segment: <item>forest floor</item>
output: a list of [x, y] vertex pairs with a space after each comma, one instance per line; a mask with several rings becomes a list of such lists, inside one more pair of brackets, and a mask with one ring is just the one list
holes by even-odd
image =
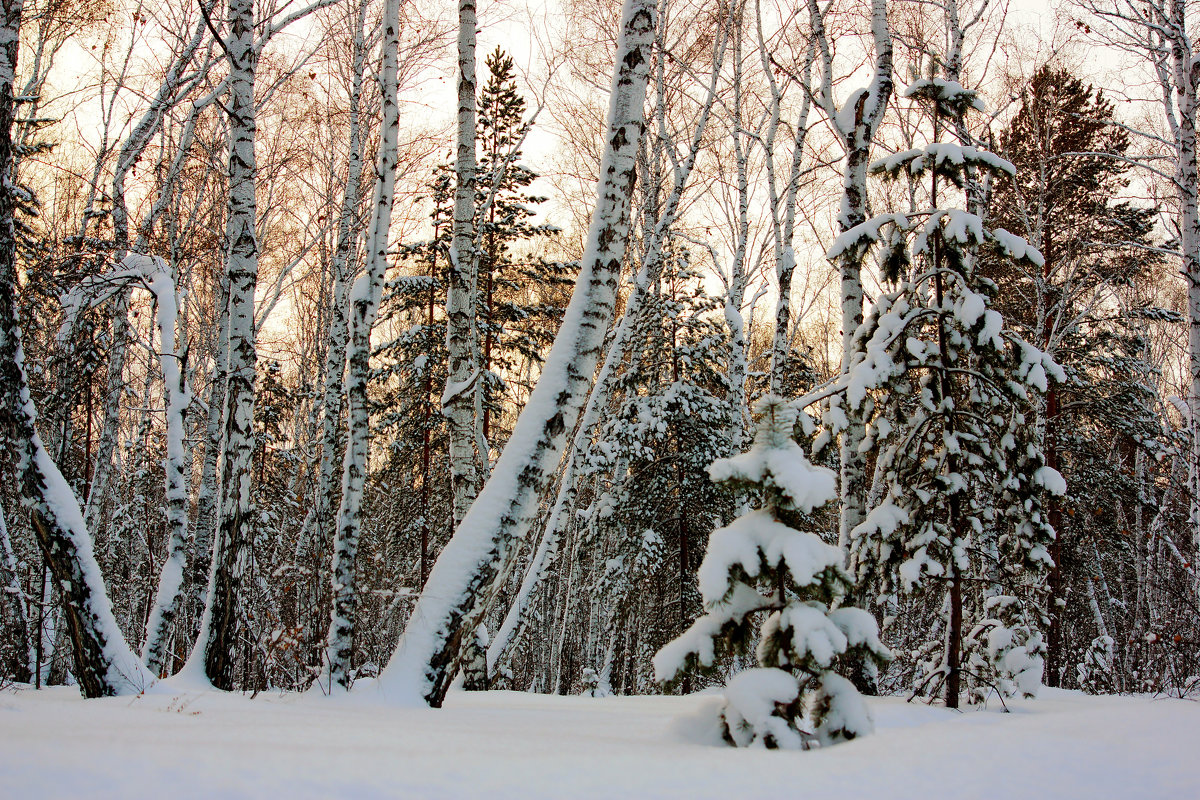
[[84, 701], [70, 687], [36, 691], [18, 687], [0, 691], [0, 796], [7, 798], [379, 798], [785, 798], [1089, 798], [1200, 798], [1200, 702], [1165, 698], [1097, 697], [1047, 689], [1039, 700], [1010, 702], [1011, 713], [1002, 713], [998, 703], [961, 713], [890, 697], [871, 700], [877, 734], [826, 750], [795, 752], [740, 750], [714, 745], [713, 696], [608, 698], [558, 697], [507, 692], [453, 693], [442, 710], [385, 707], [370, 701], [370, 687], [341, 700], [311, 695], [229, 695], [216, 692], [176, 691], [163, 686], [144, 696]]

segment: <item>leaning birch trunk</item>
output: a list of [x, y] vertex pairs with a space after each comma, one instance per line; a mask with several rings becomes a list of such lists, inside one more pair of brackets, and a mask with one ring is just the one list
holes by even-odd
[[[129, 246], [129, 223], [125, 192], [125, 180], [141, 158], [155, 133], [160, 129], [166, 112], [177, 103], [183, 87], [187, 84], [183, 72], [194, 57], [206, 35], [205, 26], [202, 21], [197, 23], [191, 38], [173, 59], [165, 77], [149, 106], [122, 146], [115, 167], [111, 194], [114, 249], [117, 260], [123, 259]], [[123, 292], [115, 301], [112, 313], [112, 341], [108, 366], [108, 383], [103, 424], [99, 441], [91, 485], [85, 506], [85, 522], [93, 531], [105, 498], [115, 444], [119, 431], [120, 396], [128, 333], [128, 298]]]
[[644, 106], [656, 14], [654, 0], [626, 0], [617, 52], [597, 198], [576, 287], [541, 376], [490, 479], [438, 559], [389, 666], [379, 680], [381, 688], [401, 701], [442, 705], [464, 631], [462, 623], [496, 573], [511, 547], [527, 534], [538, 511], [538, 501], [560, 459], [567, 435], [576, 423], [603, 346], [605, 332], [612, 319], [619, 276], [629, 233], [629, 207], [639, 143], [644, 127]]
[[[892, 92], [892, 44], [887, 25], [887, 0], [871, 0], [872, 30], [876, 54], [875, 73], [870, 88], [852, 93], [840, 114], [832, 97], [832, 62], [830, 46], [824, 26], [824, 14], [814, 0], [809, 0], [810, 16], [822, 66], [822, 84], [817, 97], [841, 140], [846, 156], [841, 207], [837, 222], [842, 233], [867, 220], [867, 170], [872, 144]], [[865, 454], [859, 451], [865, 435], [865, 424], [859, 415], [842, 408], [849, 418], [839, 443], [841, 470], [841, 512], [839, 524], [839, 544], [845, 550], [852, 530], [866, 518], [866, 498], [869, 488]], [[849, 370], [853, 335], [863, 320], [863, 296], [860, 259], [844, 256], [839, 262], [841, 277], [842, 347], [841, 371], [844, 375]], [[841, 407], [836, 396], [830, 404]]]
[[701, 109], [686, 156], [675, 170], [672, 189], [641, 260], [642, 264], [598, 375], [572, 439], [552, 510], [512, 604], [488, 649], [487, 659], [489, 677], [495, 674], [501, 658], [520, 633], [536, 587], [545, 575], [546, 569], [558, 551], [566, 510], [573, 507], [577, 490], [576, 472], [578, 465], [586, 459], [593, 429], [607, 403], [618, 364], [624, 360], [629, 338], [635, 326], [649, 286], [658, 280], [661, 271], [664, 246], [696, 162], [715, 100], [728, 42], [728, 25], [726, 20], [714, 41], [713, 64], [705, 103]]
[[174, 282], [169, 267], [160, 259], [154, 258], [155, 270], [150, 280], [150, 288], [156, 299], [162, 370], [164, 382], [167, 448], [163, 463], [166, 476], [165, 496], [168, 537], [167, 557], [160, 571], [156, 597], [147, 621], [142, 656], [147, 667], [154, 675], [162, 675], [169, 665], [165, 663], [166, 647], [182, 601], [188, 557], [188, 484], [189, 460], [185, 451], [185, 414], [191, 398], [186, 386], [186, 369], [175, 342], [178, 311]]
[[256, 237], [255, 78], [254, 3], [250, 0], [228, 0], [229, 35], [225, 44], [231, 72], [228, 101], [229, 147], [229, 194], [226, 233], [229, 292], [229, 350], [224, 459], [225, 469], [206, 616], [197, 649], [202, 651], [205, 676], [219, 689], [232, 690], [240, 611], [241, 587], [246, 565], [253, 521], [251, 494], [256, 374], [256, 340], [254, 320], [254, 299], [258, 267], [258, 245]]
[[343, 468], [342, 497], [335, 536], [332, 572], [333, 607], [325, 655], [325, 687], [331, 691], [335, 684], [345, 690], [350, 687], [357, 600], [355, 571], [361, 524], [361, 503], [366, 473], [369, 438], [369, 414], [367, 388], [369, 376], [370, 332], [377, 315], [385, 276], [389, 229], [393, 207], [399, 119], [397, 90], [400, 0], [387, 0], [384, 18], [383, 62], [380, 77], [382, 118], [371, 226], [368, 239], [367, 272], [355, 282], [351, 295], [350, 342], [347, 398], [349, 434]]
[[480, 380], [476, 317], [477, 261], [474, 240], [476, 163], [476, 11], [475, 0], [459, 0], [458, 58], [459, 62], [457, 136], [455, 170], [456, 182], [446, 310], [447, 328], [448, 372], [442, 407], [448, 423], [450, 473], [453, 495], [452, 514], [455, 527], [459, 526], [477, 494], [476, 443], [475, 384]]
[[14, 165], [11, 133], [15, 114], [14, 89], [22, 0], [0, 0], [0, 215], [0, 426], [16, 464], [22, 501], [30, 513], [35, 535], [60, 589], [73, 646], [75, 676], [86, 698], [135, 693], [147, 687], [153, 680], [130, 649], [118, 628], [92, 548], [92, 542], [75, 496], [42, 443], [36, 427], [36, 413], [31, 400], [17, 318], [17, 296]]
[[364, 34], [367, 2], [359, 2], [353, 49], [352, 86], [349, 101], [349, 149], [346, 181], [338, 227], [338, 234], [331, 266], [333, 276], [332, 299], [324, 373], [320, 435], [321, 457], [313, 504], [304, 521], [297, 547], [297, 556], [301, 556], [315, 530], [322, 532], [318, 541], [323, 541], [329, 522], [335, 494], [334, 475], [338, 459], [348, 325], [348, 291], [351, 277], [350, 254], [357, 233], [355, 220], [358, 207], [363, 159], [360, 108], [367, 47]]

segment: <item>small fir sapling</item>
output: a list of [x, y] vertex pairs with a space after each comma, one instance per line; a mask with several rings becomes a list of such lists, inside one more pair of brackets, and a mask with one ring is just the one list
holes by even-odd
[[[840, 549], [801, 529], [812, 511], [838, 498], [834, 472], [811, 464], [792, 437], [798, 410], [772, 395], [758, 403], [759, 425], [752, 448], [746, 453], [714, 461], [708, 472], [714, 481], [759, 495], [762, 505], [713, 533], [697, 577], [706, 613], [654, 657], [656, 681], [674, 686], [692, 669], [715, 673], [723, 667], [720, 657], [749, 652], [757, 641], [755, 655], [760, 668], [745, 670], [728, 681], [721, 716], [725, 740], [734, 745], [800, 750], [815, 741], [825, 746], [873, 732], [871, 716], [854, 686], [836, 672], [846, 658], [886, 663], [892, 656], [879, 640], [876, 619], [861, 609], [837, 606], [851, 586]], [[753, 618], [764, 611], [756, 636]]]

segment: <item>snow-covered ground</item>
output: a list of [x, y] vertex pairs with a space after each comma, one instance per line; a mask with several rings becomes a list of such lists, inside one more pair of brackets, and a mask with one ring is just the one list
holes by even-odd
[[478, 694], [452, 693], [442, 711], [371, 705], [368, 688], [343, 700], [309, 696], [244, 696], [207, 692], [158, 692], [139, 697], [84, 701], [71, 688], [0, 691], [0, 797], [9, 798], [373, 797], [434, 798], [844, 798], [1131, 798], [1200, 798], [1200, 704], [1186, 700], [1089, 696], [1046, 690], [1041, 700], [1009, 704], [1015, 713], [970, 710], [960, 713], [889, 698], [871, 701], [879, 730], [876, 735], [823, 751], [781, 752], [738, 750], [704, 743], [714, 735], [701, 721], [711, 697], [566, 698], [503, 692]]

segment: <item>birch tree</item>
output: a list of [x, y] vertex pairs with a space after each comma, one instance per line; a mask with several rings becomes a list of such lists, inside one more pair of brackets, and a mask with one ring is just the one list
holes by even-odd
[[477, 385], [481, 379], [478, 328], [476, 323], [477, 255], [475, 246], [476, 116], [476, 0], [459, 0], [457, 111], [453, 236], [451, 245], [446, 309], [449, 367], [442, 405], [449, 427], [451, 481], [454, 494], [453, 517], [455, 528], [460, 524], [476, 495], [480, 478], [479, 461], [488, 457], [486, 452], [476, 453], [478, 420], [476, 412]]
[[[816, 43], [820, 82], [814, 97], [833, 129], [844, 151], [843, 192], [837, 222], [839, 230], [843, 233], [866, 221], [868, 212], [867, 171], [871, 150], [893, 88], [892, 65], [892, 43], [888, 27], [886, 0], [871, 0], [871, 32], [874, 43], [875, 61], [873, 78], [868, 88], [852, 91], [839, 110], [833, 96], [833, 55], [825, 24], [829, 9], [822, 10], [816, 0], [809, 0], [808, 5], [812, 34]], [[841, 492], [839, 543], [846, 548], [850, 531], [865, 517], [868, 483], [865, 454], [858, 448], [865, 435], [865, 425], [851, 413], [839, 441]], [[842, 349], [841, 372], [848, 372], [852, 337], [863, 320], [863, 294], [860, 262], [842, 257], [838, 262], [841, 278], [841, 321]], [[844, 413], [835, 397], [832, 414]]]
[[623, 12], [612, 85], [600, 182], [577, 285], [540, 378], [487, 484], [437, 561], [388, 668], [380, 678], [381, 687], [402, 699], [440, 706], [453, 674], [453, 662], [465, 633], [463, 621], [493, 580], [509, 549], [526, 536], [537, 512], [537, 502], [562, 454], [567, 434], [575, 426], [602, 349], [604, 336], [615, 307], [617, 283], [629, 231], [629, 200], [636, 172], [636, 156], [644, 126], [644, 104], [657, 10], [649, 0], [627, 0]]
[[[575, 509], [580, 465], [588, 460], [598, 420], [609, 403], [619, 372], [619, 366], [625, 359], [648, 293], [661, 274], [664, 250], [678, 217], [680, 206], [702, 148], [713, 108], [718, 99], [719, 82], [728, 49], [732, 9], [719, 18], [719, 27], [713, 41], [710, 71], [704, 101], [701, 105], [689, 139], [679, 153], [672, 154], [671, 189], [663, 203], [651, 237], [644, 246], [641, 261], [620, 319], [614, 328], [608, 348], [567, 449], [553, 504], [515, 597], [488, 649], [489, 672], [495, 672], [500, 659], [523, 625], [536, 588], [544, 578], [550, 564], [560, 551], [562, 533]], [[663, 144], [671, 148], [679, 148], [679, 143], [672, 141]], [[657, 128], [660, 136], [666, 135], [665, 124]], [[662, 70], [655, 70], [656, 79], [662, 81]]]
[[304, 520], [296, 550], [301, 551], [315, 531], [325, 531], [329, 522], [336, 489], [334, 482], [343, 405], [343, 383], [349, 325], [348, 304], [353, 272], [351, 259], [357, 227], [356, 220], [358, 210], [364, 147], [361, 114], [361, 99], [367, 52], [366, 27], [367, 2], [359, 0], [357, 9], [352, 48], [351, 85], [349, 100], [349, 140], [346, 183], [338, 221], [337, 236], [331, 267], [333, 283], [325, 358], [319, 441], [321, 457], [318, 475], [313, 494], [313, 503]]
[[256, 157], [254, 149], [256, 129], [254, 86], [257, 57], [253, 0], [228, 0], [229, 33], [224, 42], [230, 74], [227, 108], [229, 135], [228, 179], [229, 191], [226, 231], [226, 265], [229, 283], [229, 335], [224, 458], [225, 474], [214, 547], [214, 560], [206, 615], [208, 622], [197, 644], [203, 655], [205, 676], [219, 689], [233, 689], [233, 656], [237, 642], [239, 598], [252, 528], [251, 476], [254, 447], [253, 429], [257, 355], [254, 316], [254, 301], [259, 253], [256, 229]]
[[1189, 525], [1195, 547], [1200, 548], [1200, 170], [1198, 166], [1197, 113], [1200, 108], [1200, 69], [1196, 69], [1198, 52], [1194, 41], [1195, 15], [1188, 0], [1078, 0], [1079, 6], [1097, 21], [1094, 34], [1109, 44], [1148, 63], [1154, 77], [1169, 138], [1146, 135], [1150, 142], [1161, 146], [1171, 158], [1172, 172], [1161, 171], [1143, 159], [1141, 165], [1172, 185], [1177, 203], [1177, 231], [1182, 274], [1187, 287], [1188, 361], [1189, 382], [1187, 404], [1191, 440], [1189, 466]]
[[357, 601], [355, 568], [361, 525], [361, 500], [366, 473], [369, 438], [369, 416], [367, 389], [369, 375], [370, 333], [378, 312], [385, 277], [388, 236], [394, 198], [399, 116], [397, 84], [397, 65], [400, 27], [399, 12], [401, 0], [387, 0], [383, 23], [383, 59], [379, 81], [383, 111], [371, 222], [368, 234], [367, 271], [355, 283], [351, 293], [350, 342], [348, 353], [348, 441], [343, 468], [342, 499], [338, 515], [334, 546], [332, 577], [333, 608], [326, 649], [326, 678], [328, 687], [349, 688]]
[[15, 457], [23, 504], [28, 508], [38, 542], [63, 595], [67, 621], [74, 647], [75, 674], [84, 696], [93, 697], [140, 692], [154, 681], [128, 646], [117, 625], [92, 549], [92, 541], [74, 494], [44, 446], [37, 430], [37, 416], [30, 397], [17, 311], [16, 234], [14, 220], [16, 194], [12, 132], [15, 114], [14, 91], [22, 7], [20, 0], [0, 4], [0, 213], [0, 388], [0, 425]]

